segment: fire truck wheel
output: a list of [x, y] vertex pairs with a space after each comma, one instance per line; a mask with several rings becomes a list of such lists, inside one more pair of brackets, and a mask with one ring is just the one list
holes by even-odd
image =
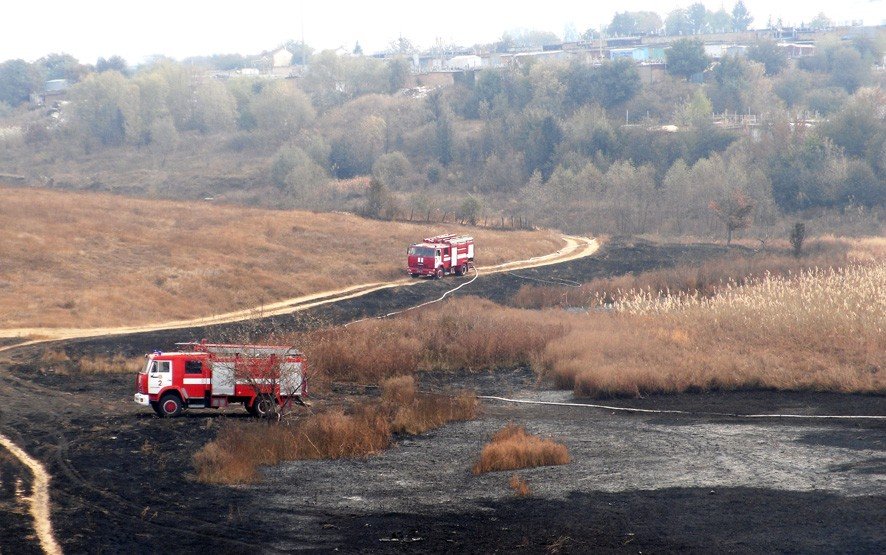
[[417, 273], [412, 273], [410, 274], [412, 278], [417, 278], [421, 275]]
[[159, 411], [158, 411], [161, 417], [170, 418], [180, 416], [183, 409], [181, 398], [177, 395], [172, 393], [168, 393], [161, 398], [158, 405]]
[[276, 410], [276, 403], [273, 397], [265, 394], [257, 397], [253, 404], [252, 413], [259, 418], [265, 418], [273, 414]]
[[442, 279], [444, 276], [444, 272], [443, 268], [437, 268], [436, 272], [435, 273], [435, 278], [438, 279]]
[[466, 263], [461, 266], [460, 266], [458, 271], [458, 275], [461, 276], [467, 275], [469, 270], [468, 265], [467, 263]]

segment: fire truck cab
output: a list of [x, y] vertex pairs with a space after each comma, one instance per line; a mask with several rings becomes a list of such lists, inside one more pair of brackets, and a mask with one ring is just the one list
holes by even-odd
[[137, 376], [134, 401], [139, 404], [152, 407], [160, 417], [175, 417], [190, 408], [218, 408], [241, 402], [247, 410], [256, 417], [265, 417], [292, 401], [302, 404], [302, 397], [306, 395], [305, 362], [304, 356], [292, 347], [257, 345], [210, 344], [204, 341], [200, 343], [182, 343], [176, 345], [187, 349], [173, 352], [155, 352], [146, 356], [147, 363]]
[[459, 276], [467, 274], [474, 261], [474, 239], [469, 236], [459, 236], [455, 234], [447, 234], [423, 239], [423, 242], [411, 245], [407, 250], [407, 256], [408, 272], [412, 277], [431, 276], [438, 279], [449, 274], [454, 274]]

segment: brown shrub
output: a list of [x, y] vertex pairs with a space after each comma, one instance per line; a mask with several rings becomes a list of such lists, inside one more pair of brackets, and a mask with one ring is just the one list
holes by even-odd
[[549, 439], [543, 439], [527, 433], [524, 427], [510, 423], [494, 435], [491, 442], [484, 446], [479, 459], [474, 466], [472, 470], [474, 474], [496, 471], [566, 464], [571, 461], [566, 446]]
[[286, 427], [260, 422], [252, 422], [238, 426], [226, 421], [221, 428], [215, 440], [207, 444], [194, 455], [193, 459], [198, 481], [205, 483], [227, 484], [252, 483], [258, 480], [257, 466], [275, 464], [283, 460], [282, 453], [294, 443], [293, 435]]
[[311, 361], [311, 371], [327, 380], [366, 382], [378, 381], [391, 376], [411, 374], [421, 370], [447, 370], [510, 367], [530, 364], [543, 350], [548, 341], [567, 332], [566, 322], [544, 317], [536, 312], [502, 307], [486, 300], [464, 296], [420, 310], [410, 311], [391, 319], [365, 321], [345, 327], [337, 327], [281, 339], [302, 346]]
[[340, 408], [308, 418], [294, 428], [295, 444], [286, 458], [299, 460], [308, 459], [362, 458], [386, 448], [390, 445], [391, 428], [387, 417], [379, 407], [372, 405], [363, 405], [357, 407], [352, 414], [347, 414]]
[[385, 379], [381, 384], [381, 396], [383, 404], [389, 406], [404, 405], [414, 401], [416, 394], [416, 389], [415, 378], [411, 375], [402, 375]]
[[417, 435], [439, 427], [448, 422], [471, 420], [476, 418], [479, 406], [476, 396], [466, 391], [454, 396], [433, 393], [417, 394], [413, 376], [401, 376], [385, 380], [382, 384], [382, 405], [390, 415], [391, 431], [395, 433]]
[[517, 474], [513, 474], [509, 480], [509, 484], [512, 489], [518, 497], [524, 497], [528, 496], [531, 492], [528, 482]]
[[286, 460], [364, 458], [390, 446], [392, 433], [419, 434], [449, 422], [475, 418], [477, 411], [477, 401], [475, 395], [464, 393], [453, 396], [417, 393], [411, 375], [385, 381], [381, 401], [358, 404], [349, 411], [337, 408], [288, 423], [253, 422], [240, 424], [226, 423], [215, 440], [205, 446], [193, 456], [198, 480], [207, 483], [251, 483], [258, 479], [256, 468], [262, 465], [274, 465]]
[[223, 425], [215, 440], [208, 443], [193, 456], [199, 482], [227, 484], [252, 483], [258, 480], [257, 466], [274, 465], [286, 460], [334, 459], [343, 458], [362, 458], [386, 448], [390, 443], [390, 427], [383, 413], [377, 406], [359, 405], [350, 415], [339, 408], [305, 418], [291, 425], [261, 422], [254, 422], [235, 424], [228, 422]]
[[301, 346], [311, 363], [311, 372], [331, 380], [363, 383], [376, 382], [388, 376], [411, 373], [421, 365], [422, 344], [416, 333], [406, 329], [399, 323], [372, 320], [345, 327], [336, 327], [316, 331], [292, 339], [293, 343]]

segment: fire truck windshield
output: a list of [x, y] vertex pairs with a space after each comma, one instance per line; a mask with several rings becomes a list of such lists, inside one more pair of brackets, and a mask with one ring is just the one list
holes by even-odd
[[423, 247], [411, 246], [408, 251], [408, 255], [412, 256], [433, 257], [434, 255], [434, 249], [430, 247]]

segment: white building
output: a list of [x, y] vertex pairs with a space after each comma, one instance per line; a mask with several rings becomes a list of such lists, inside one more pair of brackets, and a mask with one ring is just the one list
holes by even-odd
[[446, 69], [455, 70], [464, 70], [481, 68], [482, 60], [478, 55], [459, 55], [445, 61], [444, 66]]
[[285, 48], [281, 47], [270, 53], [272, 63], [272, 67], [276, 68], [279, 67], [287, 67], [291, 65], [292, 57], [292, 53]]

